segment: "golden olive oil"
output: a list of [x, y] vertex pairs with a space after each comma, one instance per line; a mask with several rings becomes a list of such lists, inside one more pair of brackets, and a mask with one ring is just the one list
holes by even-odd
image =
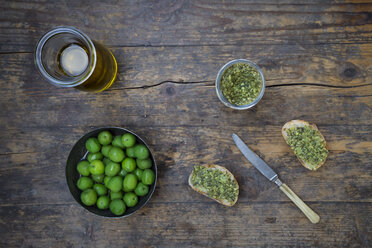
[[117, 63], [112, 53], [107, 49], [97, 42], [93, 41], [96, 52], [96, 63], [94, 68], [87, 68], [89, 65], [89, 58], [94, 59], [94, 54], [90, 54], [89, 49], [88, 49], [80, 44], [70, 44], [61, 49], [57, 57], [60, 70], [68, 76], [76, 77], [80, 75], [87, 70], [94, 70], [87, 79], [83, 78], [84, 82], [74, 87], [80, 90], [94, 92], [99, 92], [109, 88], [114, 81], [117, 75]]

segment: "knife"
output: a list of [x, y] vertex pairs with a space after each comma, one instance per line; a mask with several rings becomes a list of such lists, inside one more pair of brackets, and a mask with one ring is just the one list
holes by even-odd
[[234, 133], [232, 136], [235, 143], [244, 156], [247, 158], [258, 171], [271, 181], [275, 183], [287, 196], [306, 216], [311, 222], [315, 224], [319, 222], [320, 218], [318, 214], [317, 214], [297, 196], [288, 186], [279, 179], [278, 174], [269, 167], [264, 160], [263, 160], [257, 155]]

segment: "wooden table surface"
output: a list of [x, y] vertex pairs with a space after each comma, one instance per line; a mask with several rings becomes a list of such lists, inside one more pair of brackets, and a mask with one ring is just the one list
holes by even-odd
[[[40, 0], [26, 1], [0, 1], [0, 186], [0, 247], [372, 247], [372, 1], [274, 0], [224, 1], [215, 4], [210, 1], [100, 1], [45, 1]], [[128, 128], [143, 137], [154, 151], [159, 171], [158, 186], [148, 205], [131, 217], [123, 219], [106, 219], [91, 214], [78, 205], [69, 193], [65, 179], [65, 162], [70, 150], [79, 137], [92, 129], [104, 126], [118, 126]], [[119, 78], [109, 90], [96, 94], [54, 87], [41, 78], [34, 66], [33, 53], [37, 41], [47, 30], [60, 25], [75, 26], [111, 49], [118, 62]], [[266, 93], [260, 103], [251, 110], [237, 111], [225, 107], [217, 98], [214, 83], [217, 72], [228, 60], [246, 57], [261, 66], [267, 81]], [[316, 124], [325, 136], [330, 153], [324, 166], [314, 173], [302, 167], [281, 136], [281, 126], [291, 119], [303, 119]], [[227, 208], [193, 191], [186, 182], [193, 165], [215, 163], [226, 167], [234, 173], [240, 185], [239, 199], [235, 207]], [[230, 138], [233, 132], [238, 134], [279, 173], [280, 177], [321, 217], [320, 223], [313, 225], [276, 186], [267, 180], [243, 157]]]

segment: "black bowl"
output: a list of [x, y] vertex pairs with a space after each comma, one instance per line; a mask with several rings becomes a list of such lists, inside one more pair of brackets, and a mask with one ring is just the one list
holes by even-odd
[[[155, 160], [153, 154], [151, 150], [145, 142], [136, 134], [126, 129], [117, 127], [102, 127], [94, 130], [86, 134], [79, 139], [75, 144], [70, 152], [67, 160], [66, 169], [66, 178], [69, 189], [72, 195], [77, 202], [83, 207], [90, 212], [100, 216], [109, 217], [120, 217], [118, 218], [126, 217], [136, 212], [144, 206], [148, 202], [152, 195], [155, 189], [157, 180], [157, 168]], [[82, 160], [88, 153], [85, 147], [86, 139], [93, 137], [97, 137], [100, 132], [105, 130], [110, 131], [114, 136], [118, 135], [122, 135], [126, 133], [130, 133], [134, 135], [137, 139], [137, 143], [145, 145], [149, 149], [150, 153], [150, 157], [152, 160], [153, 164], [151, 168], [155, 173], [155, 179], [154, 184], [150, 186], [149, 192], [146, 196], [140, 197], [138, 202], [136, 206], [128, 208], [124, 214], [120, 216], [115, 215], [111, 213], [109, 209], [103, 210], [98, 209], [96, 206], [86, 206], [81, 202], [80, 195], [82, 191], [76, 187], [76, 183], [80, 176], [77, 170], [77, 166], [78, 162]]]

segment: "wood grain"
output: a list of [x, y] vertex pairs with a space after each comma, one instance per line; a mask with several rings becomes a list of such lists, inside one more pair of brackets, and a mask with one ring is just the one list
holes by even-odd
[[229, 45], [243, 46], [249, 44], [314, 44], [333, 43], [339, 44], [352, 43], [370, 43], [372, 23], [371, 15], [372, 5], [369, 1], [356, 2], [328, 1], [319, 0], [309, 1], [286, 1], [281, 4], [274, 0], [262, 1], [231, 1], [216, 3], [200, 0], [185, 0], [175, 1], [167, 0], [155, 2], [149, 1], [88, 1], [84, 2], [76, 1], [39, 1], [30, 2], [20, 1], [5, 1], [2, 7], [0, 46], [0, 51], [5, 52], [32, 51], [39, 37], [47, 30], [59, 25], [71, 25], [83, 30], [95, 39], [109, 46], [178, 46], [212, 45], [214, 46]]
[[[298, 44], [292, 45], [260, 45], [212, 47], [214, 46], [185, 47], [163, 47], [115, 48], [111, 49], [118, 62], [119, 78], [112, 89], [121, 89], [156, 85], [164, 81], [187, 82], [206, 82], [210, 84], [214, 82], [220, 68], [230, 60], [238, 58], [247, 58], [258, 64], [263, 70], [267, 85], [271, 86], [285, 84], [317, 84], [344, 87], [349, 87], [370, 84], [372, 56], [372, 44], [346, 44], [341, 46], [333, 44], [309, 45]], [[16, 81], [16, 85], [8, 85], [12, 90], [28, 86], [28, 93], [38, 93], [51, 92], [52, 86], [48, 87], [38, 74], [34, 65], [32, 53], [18, 53], [14, 54], [1, 54], [0, 67], [8, 67], [4, 71], [3, 80]]]
[[[52, 244], [61, 247], [101, 247], [105, 246], [124, 247], [256, 247], [264, 246], [271, 247], [369, 247], [371, 232], [369, 225], [372, 211], [371, 204], [361, 203], [356, 204], [346, 203], [311, 204], [313, 208], [325, 214], [320, 223], [316, 225], [310, 223], [292, 203], [249, 203], [239, 204], [232, 208], [228, 208], [213, 202], [209, 203], [151, 203], [143, 209], [133, 218], [113, 220], [95, 216], [81, 210], [76, 203], [69, 204], [37, 205], [21, 205], [14, 207], [0, 207], [0, 212], [3, 221], [9, 223], [8, 228], [3, 224], [1, 228], [3, 238], [0, 242], [1, 246], [31, 246], [46, 247]], [[20, 217], [12, 220], [12, 216]], [[10, 227], [13, 232], [7, 232]]]
[[[1, 1], [0, 7], [0, 184], [0, 247], [259, 247], [371, 247], [372, 179], [372, 1], [253, 1], [160, 1], [40, 1]], [[65, 179], [65, 161], [72, 146], [84, 133], [101, 126], [118, 126], [128, 128], [143, 137], [154, 151], [158, 166], [158, 186], [149, 204], [137, 214], [125, 219], [110, 220], [92, 215], [79, 206], [69, 193]], [[51, 86], [38, 75], [33, 62], [33, 50], [42, 33], [58, 25], [73, 25], [110, 48], [118, 61], [119, 71], [118, 79], [110, 89], [98, 95]], [[214, 81], [219, 68], [236, 57], [254, 60], [263, 70], [267, 85], [264, 97], [255, 108], [245, 111], [231, 110], [219, 102], [215, 92]], [[291, 119], [303, 119], [316, 124], [326, 139], [330, 153], [325, 165], [315, 172], [303, 168], [281, 136], [281, 126]], [[186, 184], [193, 165], [214, 163], [227, 167], [236, 177], [241, 188], [238, 203], [232, 208], [224, 207], [190, 189]], [[235, 146], [231, 138], [233, 132], [239, 134], [250, 147], [278, 172], [281, 179], [321, 217], [320, 223], [314, 226], [275, 185], [268, 181], [246, 160]]]

